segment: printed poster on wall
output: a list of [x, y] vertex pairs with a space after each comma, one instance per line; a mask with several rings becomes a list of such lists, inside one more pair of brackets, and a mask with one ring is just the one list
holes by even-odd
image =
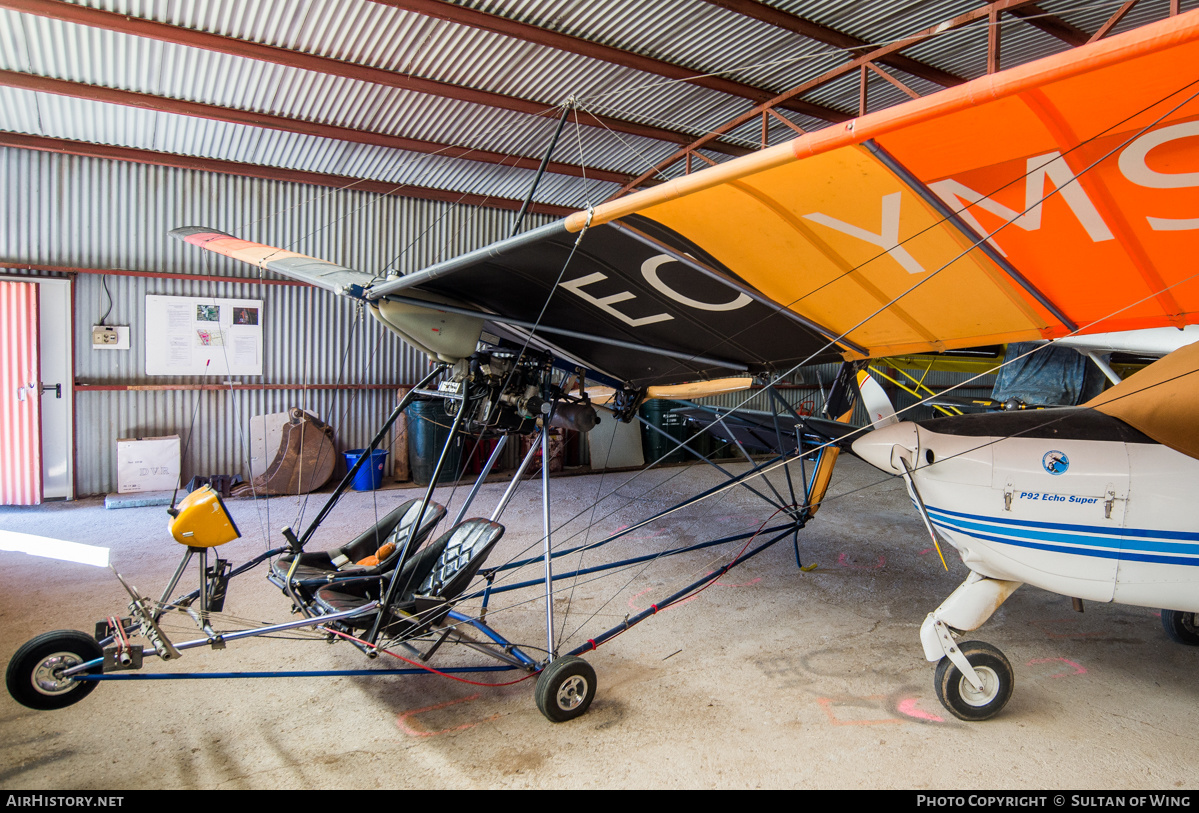
[[262, 375], [262, 300], [226, 299], [146, 295], [146, 375]]

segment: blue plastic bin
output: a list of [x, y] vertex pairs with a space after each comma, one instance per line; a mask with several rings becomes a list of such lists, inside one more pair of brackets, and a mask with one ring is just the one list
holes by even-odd
[[[384, 450], [374, 450], [371, 455], [371, 460], [362, 466], [355, 475], [352, 484], [353, 491], [369, 491], [378, 489], [381, 485], [388, 452]], [[343, 453], [346, 460], [347, 468], [352, 468], [363, 455], [365, 451], [364, 449], [354, 449]]]

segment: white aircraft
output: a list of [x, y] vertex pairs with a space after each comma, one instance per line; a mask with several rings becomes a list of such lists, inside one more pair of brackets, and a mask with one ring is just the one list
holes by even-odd
[[967, 720], [986, 720], [999, 712], [1012, 695], [1014, 676], [1009, 660], [998, 649], [980, 641], [958, 642], [961, 633], [979, 628], [1018, 587], [1025, 583], [1077, 599], [1163, 608], [1162, 623], [1170, 637], [1184, 644], [1199, 645], [1199, 519], [1193, 506], [1199, 466], [1199, 346], [1189, 344], [1079, 407], [968, 414], [925, 421], [875, 421], [878, 428], [853, 442], [853, 452], [881, 470], [904, 477], [913, 500], [934, 537], [949, 541], [972, 573], [921, 625], [921, 639], [927, 660], [938, 662], [934, 687], [940, 700], [955, 716]]

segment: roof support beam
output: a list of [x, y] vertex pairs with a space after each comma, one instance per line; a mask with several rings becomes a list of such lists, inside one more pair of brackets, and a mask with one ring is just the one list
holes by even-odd
[[[867, 62], [860, 67], [859, 88], [859, 116], [864, 116], [868, 111], [868, 82], [870, 73], [874, 73], [905, 94], [910, 98], [915, 99], [921, 97], [918, 93], [873, 63]], [[764, 141], [763, 147], [767, 146]]]
[[[808, 38], [843, 49], [873, 50], [873, 46], [859, 39], [754, 0], [704, 0], [713, 5], [776, 26]], [[949, 87], [964, 83], [966, 79], [900, 54], [891, 54], [880, 60], [890, 66], [945, 87]]]
[[873, 63], [867, 63], [862, 69], [868, 69], [913, 99], [921, 97], [917, 92]]
[[[267, 114], [128, 91], [9, 71], [0, 70], [0, 86], [126, 106], [153, 111], [266, 128], [293, 133], [493, 164], [499, 164], [527, 169], [538, 169], [538, 159], [455, 146]], [[633, 176], [611, 171], [555, 162], [548, 165], [548, 171], [558, 174], [621, 183], [629, 182]]]
[[992, 8], [988, 15], [986, 70], [987, 75], [999, 72], [1001, 63], [1001, 47], [1000, 14], [998, 9]]
[[[450, 84], [264, 44], [243, 40], [87, 7], [60, 0], [0, 0], [0, 8], [86, 26], [285, 66], [394, 88], [537, 116], [549, 115], [556, 109], [555, 105]], [[684, 145], [694, 138], [690, 134], [613, 118], [597, 116], [602, 125], [619, 132]], [[708, 148], [731, 155], [749, 154], [749, 149], [716, 141]]]
[[1086, 32], [1075, 27], [1056, 15], [1048, 14], [1035, 4], [1030, 3], [1004, 10], [1009, 14], [1072, 46], [1076, 47], [1085, 44], [1090, 38]]
[[[474, 28], [637, 70], [682, 81], [757, 102], [765, 101], [773, 94], [769, 91], [715, 75], [701, 74], [690, 68], [499, 16], [440, 0], [371, 0], [378, 4]], [[795, 100], [784, 107], [799, 113], [833, 123], [847, 120], [850, 116], [844, 112], [800, 100]]]
[[[122, 161], [270, 180], [305, 184], [371, 193], [517, 211], [522, 203], [518, 200], [471, 194], [461, 194], [452, 191], [336, 175], [287, 169], [239, 162], [182, 155], [54, 138], [0, 132], [0, 146]], [[572, 208], [540, 204], [534, 204], [530, 211], [561, 217], [575, 212]]]
[[1109, 33], [1125, 16], [1133, 7], [1137, 4], [1138, 0], [1127, 0], [1092, 36], [1089, 41], [1095, 41], [1101, 39]]

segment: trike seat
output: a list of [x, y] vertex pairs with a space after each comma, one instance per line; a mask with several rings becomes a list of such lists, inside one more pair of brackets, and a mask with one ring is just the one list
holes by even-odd
[[[285, 584], [290, 571], [293, 582], [354, 576], [374, 576], [394, 571], [420, 508], [421, 499], [411, 499], [398, 506], [349, 543], [326, 551], [300, 553], [298, 562], [292, 572], [293, 554], [285, 554], [272, 563], [272, 574], [280, 584]], [[406, 556], [411, 557], [446, 513], [446, 507], [431, 501], [426, 507], [419, 529], [408, 543]], [[372, 556], [387, 543], [394, 543], [395, 549], [376, 564], [360, 565], [356, 563]]]
[[[398, 584], [384, 629], [390, 635], [402, 633], [409, 636], [419, 634], [443, 619], [452, 602], [462, 594], [481, 567], [487, 556], [504, 533], [503, 525], [481, 518], [463, 521], [428, 545], [404, 564], [397, 575]], [[390, 580], [386, 575], [339, 580], [320, 588], [313, 595], [318, 606], [331, 613], [353, 610], [383, 598]], [[352, 626], [368, 627], [374, 624], [374, 614], [344, 622]]]

